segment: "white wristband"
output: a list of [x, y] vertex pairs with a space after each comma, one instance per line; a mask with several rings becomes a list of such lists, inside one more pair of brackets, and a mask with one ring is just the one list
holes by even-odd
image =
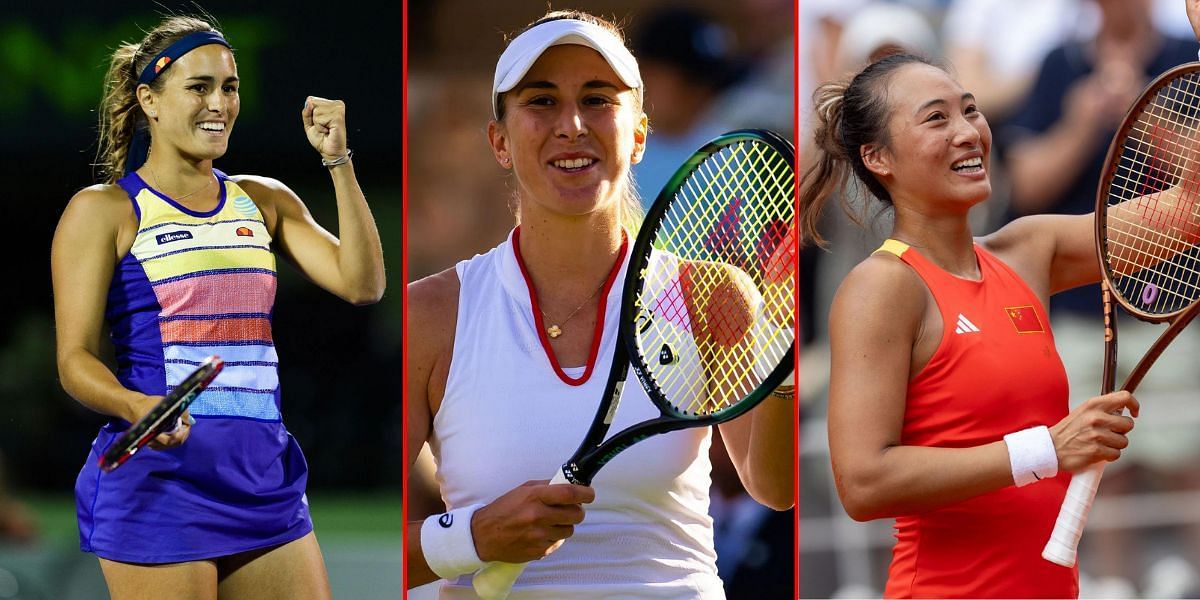
[[1047, 478], [1056, 476], [1058, 472], [1058, 460], [1054, 444], [1047, 426], [1037, 426], [1003, 436], [1007, 446], [1014, 483], [1019, 487]]
[[452, 510], [446, 513], [428, 517], [421, 526], [421, 548], [426, 561], [433, 572], [443, 579], [452, 579], [464, 574], [475, 572], [487, 564], [477, 556], [471, 530], [471, 524], [473, 513], [484, 505], [477, 504]]

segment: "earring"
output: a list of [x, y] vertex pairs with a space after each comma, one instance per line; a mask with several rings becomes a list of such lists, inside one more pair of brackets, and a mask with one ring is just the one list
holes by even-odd
[[501, 159], [502, 165], [506, 167], [510, 164], [511, 160], [509, 157], [505, 157]]

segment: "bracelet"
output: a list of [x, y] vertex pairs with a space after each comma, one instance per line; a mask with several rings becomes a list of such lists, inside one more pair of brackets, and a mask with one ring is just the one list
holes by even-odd
[[1005, 435], [1004, 440], [1007, 446], [1014, 483], [1019, 487], [1044, 479], [1056, 476], [1058, 472], [1058, 459], [1052, 438], [1047, 426], [1037, 426]]
[[782, 385], [771, 391], [771, 396], [778, 398], [790, 400], [795, 398], [795, 385]]
[[348, 163], [352, 157], [353, 151], [349, 148], [345, 155], [331, 160], [323, 158], [321, 160], [321, 164], [326, 167], [330, 168]]
[[780, 384], [780, 385], [771, 392], [772, 397], [791, 400], [795, 398], [795, 375], [794, 371], [789, 373], [785, 379]]
[[440, 515], [434, 515], [427, 518], [421, 526], [421, 548], [427, 563], [433, 572], [443, 579], [452, 579], [464, 574], [476, 572], [487, 564], [479, 558], [476, 551], [471, 530], [472, 515], [484, 504], [477, 504], [452, 510]]

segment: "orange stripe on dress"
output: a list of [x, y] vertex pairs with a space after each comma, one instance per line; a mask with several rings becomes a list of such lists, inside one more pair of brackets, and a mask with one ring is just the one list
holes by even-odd
[[217, 320], [176, 320], [160, 323], [160, 328], [163, 344], [186, 342], [206, 342], [219, 343], [243, 341], [272, 341], [269, 319], [258, 317], [249, 318], [225, 318]]

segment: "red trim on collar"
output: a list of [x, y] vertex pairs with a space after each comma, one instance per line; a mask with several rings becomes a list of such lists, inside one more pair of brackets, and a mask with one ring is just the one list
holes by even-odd
[[609, 292], [623, 264], [626, 253], [628, 239], [626, 234], [622, 231], [622, 241], [619, 251], [619, 256], [608, 276], [600, 293], [602, 300], [599, 305], [598, 314], [589, 355], [584, 372], [578, 379], [573, 379], [564, 372], [551, 347], [546, 333], [542, 314], [534, 287], [523, 260], [519, 247], [520, 226], [513, 231], [512, 244], [516, 260], [528, 290], [534, 320], [540, 343], [556, 374], [565, 383], [572, 386], [580, 386], [588, 381], [594, 369], [603, 333]]

